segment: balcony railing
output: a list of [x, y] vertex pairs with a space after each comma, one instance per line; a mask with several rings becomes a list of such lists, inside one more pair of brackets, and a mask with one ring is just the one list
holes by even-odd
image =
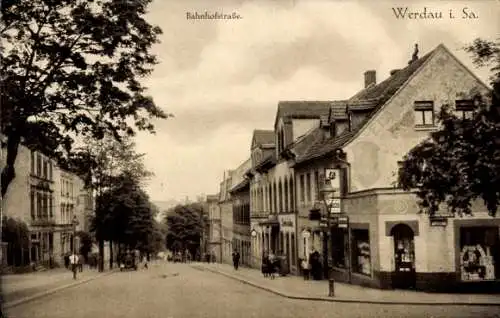
[[253, 211], [255, 212], [251, 212], [251, 217], [256, 218], [267, 218], [270, 213], [269, 212], [261, 211]]
[[43, 218], [37, 218], [31, 221], [31, 225], [34, 226], [54, 226], [56, 225], [56, 221], [54, 217], [50, 218], [51, 217], [45, 217]]

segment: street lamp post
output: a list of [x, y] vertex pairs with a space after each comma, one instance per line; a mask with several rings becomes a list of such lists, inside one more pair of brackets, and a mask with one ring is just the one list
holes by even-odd
[[72, 250], [73, 254], [77, 254], [75, 253], [76, 247], [76, 228], [79, 223], [78, 219], [77, 219], [76, 215], [74, 215], [72, 220], [73, 230], [73, 248]]
[[329, 251], [328, 246], [329, 242], [328, 237], [328, 233], [331, 232], [331, 212], [333, 205], [335, 201], [335, 194], [336, 190], [332, 186], [325, 174], [325, 183], [323, 187], [320, 191], [323, 195], [323, 199], [326, 210], [326, 225], [327, 229], [323, 232], [326, 238], [324, 241], [325, 247], [324, 245], [325, 256], [324, 254], [325, 260], [324, 265], [328, 266], [326, 271], [328, 276], [329, 288], [329, 297], [334, 297], [334, 279], [332, 278], [330, 265], [328, 261], [329, 257]]
[[72, 247], [72, 252], [71, 259], [72, 265], [71, 263], [73, 274], [73, 279], [76, 279], [77, 268], [77, 264], [75, 264], [75, 258], [76, 252], [75, 254], [76, 244], [76, 227], [79, 223], [78, 219], [77, 219], [76, 215], [74, 215], [72, 221], [73, 228]]

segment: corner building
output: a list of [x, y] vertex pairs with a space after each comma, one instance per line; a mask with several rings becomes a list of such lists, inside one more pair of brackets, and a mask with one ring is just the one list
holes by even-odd
[[[299, 244], [298, 255], [305, 257], [313, 249], [322, 251], [325, 265], [333, 267], [333, 278], [339, 281], [379, 288], [404, 288], [433, 291], [498, 291], [500, 284], [500, 217], [488, 216], [486, 207], [479, 201], [473, 203], [473, 216], [452, 216], [444, 206], [436, 217], [420, 214], [415, 194], [398, 189], [395, 184], [399, 162], [407, 152], [437, 129], [436, 115], [442, 104], [452, 105], [457, 115], [465, 118], [471, 116], [475, 110], [473, 100], [474, 93], [488, 94], [489, 89], [442, 44], [420, 58], [415, 56], [404, 68], [392, 71], [387, 80], [377, 83], [375, 70], [364, 73], [365, 88], [349, 99], [342, 101], [332, 101], [326, 121], [321, 121], [293, 148], [295, 179], [299, 181], [297, 194]], [[311, 221], [309, 216], [324, 209], [319, 192], [325, 181], [324, 168], [334, 169], [336, 177], [330, 181], [340, 197], [341, 215], [348, 218], [347, 229], [335, 225], [325, 231], [318, 227], [318, 221]]]

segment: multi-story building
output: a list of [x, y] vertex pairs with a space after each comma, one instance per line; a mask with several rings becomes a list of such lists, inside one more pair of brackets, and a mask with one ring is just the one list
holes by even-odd
[[221, 255], [222, 253], [221, 261], [225, 263], [232, 263], [232, 259], [231, 257], [233, 249], [232, 242], [233, 244], [233, 218], [232, 203], [231, 199], [230, 190], [232, 186], [232, 170], [227, 170], [229, 171], [224, 171], [223, 180], [220, 184], [219, 203], [220, 214], [221, 220]]
[[[274, 149], [270, 132], [255, 131], [251, 145], [252, 167], [246, 172], [250, 180], [250, 200], [253, 265], [258, 266], [262, 252], [284, 253], [295, 271], [298, 258], [308, 258], [313, 250], [321, 253], [325, 274], [331, 274], [336, 280], [381, 288], [413, 288], [425, 290], [457, 290], [477, 287], [484, 290], [488, 287], [498, 288], [500, 279], [500, 216], [489, 216], [483, 202], [474, 202], [471, 216], [459, 217], [446, 212], [445, 206], [439, 215], [433, 217], [420, 213], [415, 192], [398, 189], [396, 181], [400, 161], [407, 152], [439, 128], [435, 117], [444, 104], [453, 106], [459, 117], [469, 118], [475, 110], [474, 95], [479, 94], [486, 95], [491, 91], [442, 44], [419, 59], [417, 50], [405, 68], [392, 70], [385, 81], [377, 83], [375, 70], [364, 72], [364, 88], [349, 99], [324, 102], [279, 102], [274, 127]], [[321, 191], [328, 181], [335, 192], [330, 221], [325, 222], [326, 210]]]
[[57, 167], [56, 170], [56, 176], [59, 181], [56, 185], [55, 192], [56, 221], [57, 229], [55, 233], [58, 244], [56, 248], [56, 257], [62, 260], [65, 255], [74, 251], [78, 253], [80, 245], [79, 237], [73, 235], [81, 231], [89, 232], [89, 226], [90, 216], [93, 210], [92, 198], [92, 194], [91, 190], [85, 188], [85, 185], [82, 179], [74, 174]]
[[246, 176], [246, 172], [251, 168], [251, 160], [249, 159], [233, 170], [232, 177], [232, 182], [233, 186], [230, 190], [232, 204], [233, 228], [233, 250], [240, 252], [240, 264], [250, 266], [251, 260], [250, 220], [250, 193], [249, 180]]
[[[310, 143], [310, 138], [305, 137], [312, 129], [328, 116], [331, 102], [321, 101], [281, 101], [278, 105], [274, 128], [272, 135], [258, 131], [253, 134], [252, 149], [254, 164], [248, 175], [252, 177], [252, 214], [254, 222], [252, 224], [255, 235], [253, 240], [256, 248], [251, 249], [255, 257], [261, 260], [261, 255], [265, 252], [270, 252], [281, 256], [287, 261], [282, 264], [287, 267], [285, 271], [298, 272], [297, 241], [297, 187], [304, 187], [304, 175], [298, 180], [293, 168], [294, 160], [294, 154], [290, 149], [301, 148], [296, 145], [305, 138]], [[265, 141], [276, 146], [264, 148], [259, 145], [264, 136], [273, 142]], [[312, 193], [307, 192], [309, 200]]]
[[208, 253], [213, 257], [215, 257], [215, 261], [220, 262], [222, 259], [222, 250], [221, 248], [222, 240], [221, 231], [222, 233], [221, 216], [219, 204], [219, 194], [215, 195], [208, 195], [206, 199], [207, 206], [208, 210], [209, 230], [208, 241]]
[[275, 135], [273, 130], [254, 130], [250, 149], [251, 153], [252, 167], [246, 174], [250, 181], [250, 200], [251, 244], [252, 261], [251, 266], [257, 268], [261, 267], [262, 259], [262, 252], [267, 249], [269, 244], [265, 240], [264, 232], [259, 224], [268, 220], [268, 217], [270, 213], [268, 204], [269, 196], [269, 192], [265, 191], [267, 184], [267, 176], [265, 168], [273, 161], [275, 149]]
[[[29, 252], [25, 253], [30, 263], [39, 264], [49, 266], [62, 262], [62, 255], [71, 248], [73, 233], [71, 223], [74, 212], [76, 193], [80, 191], [82, 182], [73, 174], [61, 173], [54, 160], [37, 151], [32, 151], [21, 143], [15, 165], [16, 176], [12, 181], [2, 203], [3, 215], [19, 219], [26, 223], [30, 232], [30, 241]], [[88, 212], [89, 208], [85, 205], [81, 207]], [[91, 202], [91, 195], [86, 202]], [[5, 159], [1, 158], [3, 165]]]
[[[485, 94], [490, 90], [448, 50], [442, 44], [419, 59], [415, 54], [407, 66], [391, 72], [386, 80], [377, 84], [375, 70], [364, 73], [365, 87], [350, 99], [332, 102], [328, 120], [325, 124], [319, 123], [308, 135], [316, 141], [305, 142], [306, 151], [295, 153], [295, 174], [302, 186], [297, 187], [299, 207], [299, 254], [305, 257], [313, 248], [323, 252], [325, 232], [318, 228], [318, 221], [310, 221], [307, 216], [325, 208], [319, 200], [309, 199], [309, 192], [319, 199], [318, 191], [328, 179], [336, 189], [340, 204], [328, 234], [330, 247], [324, 250], [323, 257], [331, 267], [336, 280], [382, 288], [414, 288], [426, 290], [458, 290], [462, 288], [498, 286], [500, 265], [500, 218], [488, 216], [486, 207], [480, 202], [473, 203], [473, 216], [457, 217], [447, 213], [445, 206], [437, 217], [432, 218], [420, 213], [415, 194], [398, 189], [395, 183], [399, 162], [407, 152], [438, 128], [435, 115], [443, 104], [452, 105], [460, 116], [467, 117], [474, 113], [473, 93]], [[329, 169], [333, 178], [325, 178], [325, 168]]]

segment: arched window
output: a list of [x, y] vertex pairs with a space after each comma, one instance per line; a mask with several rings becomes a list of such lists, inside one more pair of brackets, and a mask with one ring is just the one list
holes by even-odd
[[284, 183], [284, 203], [285, 211], [288, 212], [290, 211], [289, 206], [289, 190], [288, 177], [286, 177]]
[[276, 183], [277, 182], [273, 181], [273, 211], [276, 212], [277, 212], [278, 208], [277, 203], [277, 190]]
[[278, 212], [283, 212], [283, 190], [282, 183], [281, 179], [279, 179], [278, 186], [278, 194], [279, 194], [278, 198], [279, 202], [278, 206], [279, 208]]

